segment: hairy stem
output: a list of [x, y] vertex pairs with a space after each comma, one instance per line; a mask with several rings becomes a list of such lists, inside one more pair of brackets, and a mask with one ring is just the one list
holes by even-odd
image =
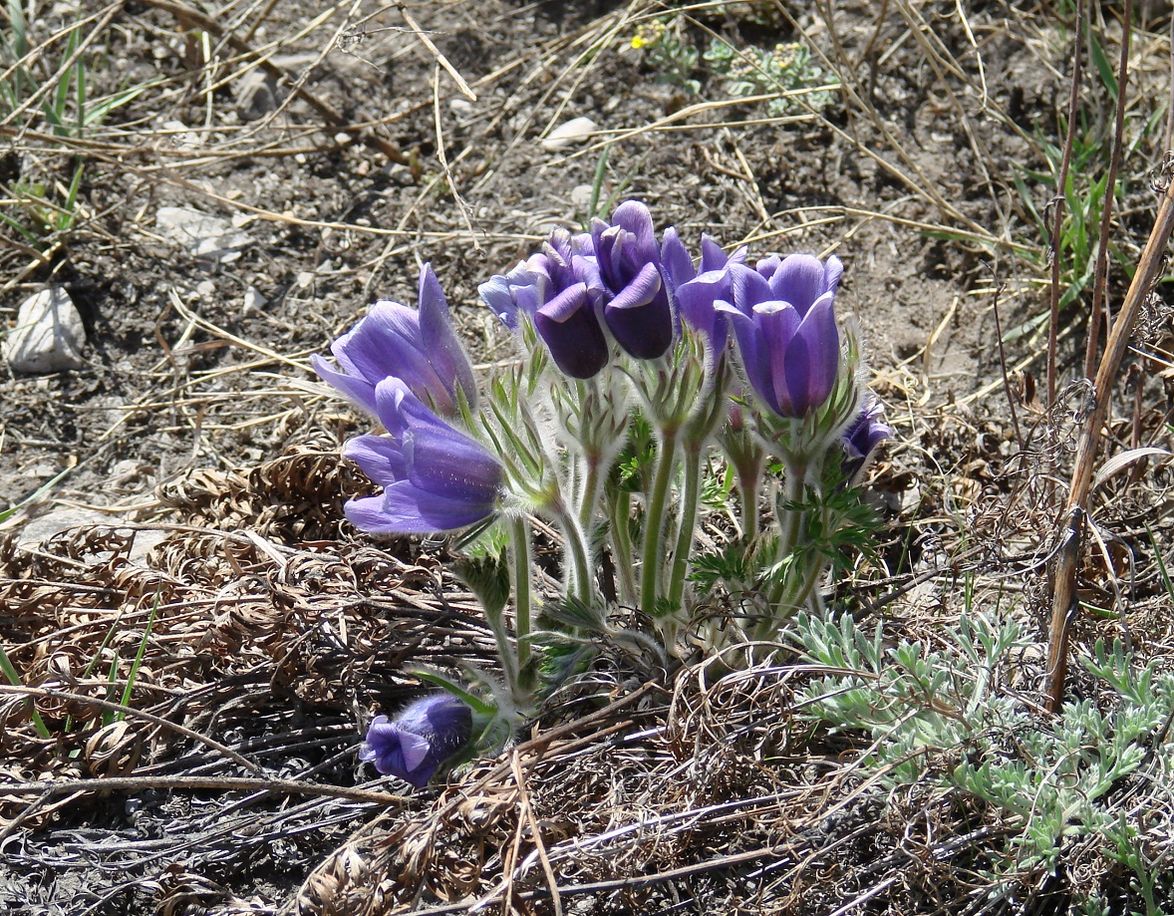
[[660, 560], [664, 510], [672, 475], [677, 443], [678, 431], [670, 428], [661, 430], [657, 468], [644, 521], [645, 526], [643, 542], [640, 601], [641, 609], [647, 614], [655, 616], [656, 604], [659, 593]]
[[579, 519], [580, 525], [589, 532], [591, 526], [600, 483], [600, 474], [601, 456], [597, 453], [589, 453], [584, 455], [584, 460], [586, 467], [583, 477], [580, 495]]
[[531, 615], [530, 532], [528, 523], [523, 516], [513, 520], [511, 524], [514, 593], [515, 597], [515, 633], [517, 645], [517, 661], [519, 670], [524, 678], [530, 654], [529, 635], [531, 631]]
[[620, 599], [622, 604], [631, 605], [636, 601], [637, 589], [633, 561], [629, 522], [630, 512], [630, 494], [623, 490], [617, 490], [610, 499], [610, 527], [614, 557], [619, 570]]
[[669, 583], [669, 603], [674, 612], [681, 610], [687, 566], [694, 538], [698, 507], [702, 450], [700, 442], [688, 442], [684, 450], [685, 476], [678, 531]]

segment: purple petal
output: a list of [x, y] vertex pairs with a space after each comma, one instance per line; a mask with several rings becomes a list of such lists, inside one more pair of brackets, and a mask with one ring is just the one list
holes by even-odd
[[442, 384], [446, 398], [440, 399], [438, 391], [428, 390], [438, 407], [446, 413], [451, 413], [453, 409], [452, 399], [458, 387], [462, 390], [469, 407], [475, 406], [477, 397], [476, 384], [471, 365], [452, 327], [448, 305], [442, 289], [430, 265], [426, 262], [421, 271], [419, 281], [419, 325], [424, 353]]
[[470, 503], [464, 500], [446, 498], [420, 489], [408, 481], [400, 481], [385, 488], [383, 496], [358, 498], [350, 500], [343, 506], [346, 517], [356, 528], [371, 533], [402, 534], [431, 534], [460, 530], [486, 518], [493, 513], [493, 506]]
[[755, 304], [773, 299], [770, 285], [759, 273], [741, 265], [732, 265], [730, 269], [731, 273], [731, 285], [733, 296], [733, 303], [739, 311], [748, 316], [752, 314]]
[[376, 303], [356, 327], [335, 342], [332, 349], [341, 366], [347, 368], [348, 363], [368, 382], [375, 384], [387, 377], [397, 377], [414, 391], [430, 396], [441, 406], [446, 402], [451, 406], [451, 395], [447, 386], [430, 363], [422, 339], [418, 312], [404, 306], [384, 300]]
[[837, 292], [843, 273], [843, 265], [840, 259], [832, 254], [828, 259], [825, 265], [825, 289], [834, 296]]
[[412, 773], [418, 770], [425, 761], [430, 750], [430, 743], [425, 737], [401, 729], [399, 734], [400, 748], [404, 765], [408, 773]]
[[403, 454], [402, 445], [395, 439], [390, 436], [365, 435], [349, 440], [344, 446], [342, 452], [345, 457], [355, 462], [369, 479], [380, 486], [388, 486], [398, 480], [406, 478], [408, 471], [408, 464]]
[[802, 340], [809, 361], [806, 394], [807, 404], [811, 409], [822, 405], [832, 391], [837, 376], [839, 360], [839, 337], [834, 315], [834, 300], [831, 293], [818, 298], [804, 318], [796, 332], [796, 340]]
[[584, 379], [592, 377], [606, 365], [608, 358], [608, 344], [589, 301], [586, 284], [578, 284], [568, 288], [538, 310], [535, 316], [535, 327], [546, 344], [556, 364], [562, 372], [572, 377]]
[[767, 302], [755, 305], [754, 316], [762, 332], [774, 398], [773, 405], [777, 405], [785, 415], [793, 415], [788, 408], [792, 401], [788, 361], [790, 356], [789, 349], [800, 321], [798, 313], [789, 303]]
[[510, 283], [506, 276], [496, 275], [478, 286], [478, 293], [483, 302], [487, 305], [510, 330], [516, 330], [518, 326], [517, 312], [520, 306], [515, 300]]
[[673, 317], [660, 272], [655, 264], [647, 263], [633, 279], [604, 309], [605, 320], [611, 333], [626, 352], [639, 359], [655, 359], [664, 354], [673, 342]]
[[775, 394], [768, 351], [760, 328], [752, 318], [733, 306], [720, 301], [716, 306], [716, 311], [729, 319], [734, 329], [738, 345], [739, 358], [746, 376], [752, 387], [771, 409], [778, 413], [778, 404]]
[[624, 240], [625, 258], [644, 263], [657, 261], [659, 252], [655, 236], [654, 224], [650, 211], [642, 202], [629, 200], [620, 204], [613, 212], [611, 222], [613, 226], [620, 227], [631, 236]]
[[707, 235], [703, 235], [701, 243], [701, 265], [699, 269], [703, 272], [723, 269], [729, 260], [723, 249], [714, 239]]
[[364, 378], [337, 371], [324, 359], [315, 353], [310, 359], [313, 369], [322, 380], [332, 386], [356, 405], [371, 414], [375, 414], [375, 386]]
[[670, 284], [674, 290], [679, 290], [683, 285], [696, 277], [696, 271], [688, 251], [680, 240], [675, 227], [670, 227], [665, 230], [661, 247], [661, 260]]
[[607, 310], [625, 310], [636, 309], [649, 305], [661, 290], [663, 285], [661, 275], [655, 264], [647, 262], [637, 274], [612, 300], [607, 306]]
[[789, 303], [803, 315], [826, 290], [824, 265], [814, 256], [797, 254], [785, 258], [770, 278], [772, 297]]
[[477, 443], [454, 431], [446, 435], [436, 434], [413, 436], [408, 449], [408, 479], [415, 485], [426, 491], [446, 498], [484, 505], [492, 503], [501, 484], [502, 472], [499, 464]]

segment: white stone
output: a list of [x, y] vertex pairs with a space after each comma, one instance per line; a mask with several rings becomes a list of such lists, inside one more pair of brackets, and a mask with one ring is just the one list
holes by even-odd
[[202, 143], [198, 134], [188, 128], [184, 122], [177, 120], [168, 120], [163, 123], [162, 127], [170, 136], [171, 140], [176, 147], [189, 149], [197, 147]]
[[83, 368], [86, 364], [81, 352], [85, 342], [85, 332], [81, 317], [66, 291], [61, 286], [52, 286], [37, 293], [25, 300], [19, 308], [16, 325], [8, 333], [1, 349], [13, 372], [30, 373], [43, 373]]
[[597, 125], [593, 120], [587, 117], [578, 117], [564, 123], [553, 130], [541, 142], [544, 149], [554, 151], [583, 142], [597, 130]]
[[240, 257], [241, 250], [251, 244], [252, 240], [247, 233], [233, 228], [229, 221], [189, 207], [160, 207], [156, 216], [156, 228], [165, 238], [182, 245], [192, 254], [198, 257], [222, 263], [228, 263]]
[[267, 301], [263, 295], [254, 287], [250, 285], [245, 291], [243, 303], [243, 312], [246, 314], [253, 314], [258, 313]]
[[592, 184], [581, 184], [574, 187], [570, 193], [570, 200], [577, 212], [586, 213], [590, 206], [595, 190]]

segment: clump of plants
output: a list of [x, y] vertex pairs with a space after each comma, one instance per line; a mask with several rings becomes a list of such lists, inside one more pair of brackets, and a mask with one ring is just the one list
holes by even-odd
[[[459, 572], [479, 599], [497, 644], [500, 673], [467, 668], [459, 679], [431, 670], [416, 673], [444, 690], [410, 707], [397, 719], [375, 719], [363, 754], [381, 770], [420, 785], [453, 760], [498, 749], [558, 686], [587, 669], [605, 646], [664, 668], [717, 652], [728, 665], [749, 663], [801, 613], [820, 613], [823, 576], [844, 545], [864, 538], [858, 486], [868, 459], [890, 431], [865, 384], [857, 334], [836, 317], [835, 302], [843, 271], [839, 258], [770, 255], [751, 264], [744, 248], [728, 254], [708, 236], [695, 259], [672, 227], [658, 234], [645, 205], [629, 200], [581, 234], [557, 231], [528, 260], [480, 285], [480, 296], [515, 337], [519, 360], [479, 384], [452, 326], [443, 290], [429, 265], [420, 272], [418, 309], [383, 300], [332, 346], [334, 362], [315, 357], [317, 373], [377, 421], [381, 430], [352, 439], [343, 450], [383, 492], [348, 502], [346, 517], [362, 531], [391, 534], [458, 532]], [[702, 550], [697, 542], [702, 493], [715, 491], [713, 466], [739, 497], [721, 553]], [[561, 591], [542, 595], [531, 580], [535, 517], [561, 535]], [[729, 601], [712, 599], [721, 586]]]
[[768, 113], [776, 117], [824, 109], [834, 98], [833, 82], [813, 60], [810, 49], [801, 42], [782, 42], [768, 48], [750, 44], [740, 47], [720, 37], [713, 37], [705, 51], [701, 53], [685, 27], [685, 16], [651, 18], [641, 22], [630, 40], [630, 47], [640, 52], [660, 82], [676, 86], [695, 96], [701, 91], [700, 72], [707, 70], [717, 91], [736, 98], [775, 96], [766, 101]]

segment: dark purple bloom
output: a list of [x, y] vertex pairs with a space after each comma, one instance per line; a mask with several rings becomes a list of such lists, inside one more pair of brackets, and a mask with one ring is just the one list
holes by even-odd
[[564, 230], [556, 230], [540, 252], [532, 256], [505, 276], [496, 276], [478, 288], [481, 296], [510, 329], [517, 329], [519, 312], [528, 316], [560, 370], [571, 377], [586, 379], [595, 375], [608, 363], [609, 347], [596, 312], [596, 305], [604, 295], [589, 237], [582, 235], [573, 237]]
[[472, 735], [472, 712], [466, 704], [447, 693], [437, 693], [412, 702], [393, 722], [383, 715], [376, 716], [370, 724], [365, 741], [359, 750], [359, 760], [373, 763], [380, 774], [398, 776], [419, 789], [427, 784], [443, 763], [467, 745]]
[[732, 319], [744, 372], [757, 395], [775, 414], [799, 419], [825, 403], [835, 383], [839, 366], [840, 344], [834, 313], [834, 298], [843, 271], [839, 259], [833, 256], [824, 264], [811, 255], [793, 255], [781, 260], [776, 256], [759, 262], [756, 271], [739, 264], [731, 265], [733, 306], [718, 301], [715, 308]]
[[615, 210], [610, 224], [598, 219], [594, 221], [591, 233], [600, 276], [607, 293], [604, 308], [604, 319], [613, 336], [624, 351], [639, 359], [654, 359], [663, 355], [672, 344], [674, 333], [674, 318], [651, 215], [645, 205], [636, 201], [625, 201]]
[[710, 343], [710, 352], [717, 357], [724, 351], [728, 333], [727, 317], [717, 310], [716, 303], [723, 302], [728, 305], [733, 303], [731, 265], [744, 263], [747, 249], [743, 246], [728, 257], [714, 239], [704, 234], [702, 238], [702, 254], [699, 269], [695, 269], [686, 249], [680, 241], [674, 228], [665, 230], [662, 246], [662, 260], [677, 302], [680, 315], [689, 325], [703, 334]]
[[893, 430], [884, 422], [883, 407], [870, 392], [865, 395], [865, 400], [860, 412], [844, 432], [841, 440], [845, 453], [843, 471], [845, 480], [851, 481], [860, 474], [874, 451], [881, 441], [891, 437]]
[[358, 324], [332, 344], [331, 349], [338, 364], [337, 369], [316, 355], [311, 357], [312, 366], [321, 378], [368, 412], [376, 413], [375, 388], [380, 381], [389, 377], [399, 378], [420, 398], [431, 403], [438, 412], [449, 416], [456, 412], [457, 390], [461, 391], [470, 406], [476, 403], [477, 393], [472, 368], [452, 328], [447, 301], [431, 266], [425, 264], [419, 278], [418, 311], [388, 300], [379, 300]]
[[358, 464], [371, 481], [384, 487], [382, 495], [349, 500], [345, 507], [346, 518], [363, 531], [383, 533], [420, 534], [457, 530], [487, 518], [495, 513], [503, 479], [503, 468], [479, 443], [440, 420], [400, 379], [392, 378], [378, 382], [375, 394], [377, 414], [389, 434], [360, 436], [347, 442], [343, 454]]

